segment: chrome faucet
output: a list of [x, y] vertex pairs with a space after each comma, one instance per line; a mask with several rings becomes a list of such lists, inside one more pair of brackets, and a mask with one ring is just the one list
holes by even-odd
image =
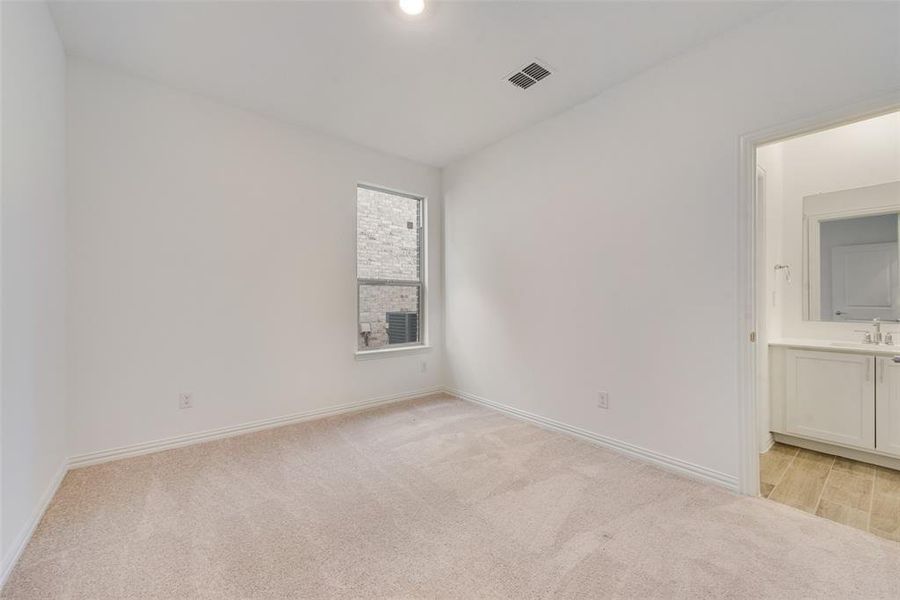
[[888, 345], [893, 345], [893, 336], [892, 332], [882, 332], [881, 329], [882, 324], [879, 318], [873, 318], [872, 325], [874, 328], [874, 333], [867, 330], [854, 330], [858, 333], [863, 333], [863, 344], [872, 344], [877, 345], [881, 344]]

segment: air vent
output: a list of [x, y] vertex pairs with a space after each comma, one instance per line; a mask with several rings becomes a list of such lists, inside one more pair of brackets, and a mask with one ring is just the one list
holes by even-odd
[[513, 84], [524, 89], [526, 89], [538, 82], [535, 80], [527, 76], [521, 72], [516, 72], [513, 76], [509, 77], [509, 81]]
[[550, 70], [537, 62], [533, 62], [528, 65], [508, 76], [507, 80], [512, 84], [523, 89], [527, 89], [551, 74]]
[[526, 67], [522, 69], [522, 72], [537, 81], [541, 80], [547, 76], [550, 75], [550, 71], [543, 67], [537, 63], [532, 63]]

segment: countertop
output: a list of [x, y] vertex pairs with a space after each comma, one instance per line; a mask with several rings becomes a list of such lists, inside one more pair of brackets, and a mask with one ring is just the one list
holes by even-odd
[[865, 344], [860, 342], [816, 339], [790, 338], [770, 339], [767, 345], [820, 350], [852, 352], [864, 354], [889, 355], [900, 355], [900, 344], [889, 345], [883, 344]]

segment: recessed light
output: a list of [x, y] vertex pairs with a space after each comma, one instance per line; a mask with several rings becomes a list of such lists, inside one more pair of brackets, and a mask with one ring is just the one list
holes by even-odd
[[405, 13], [413, 16], [421, 14], [424, 10], [425, 6], [424, 0], [399, 0], [400, 9]]

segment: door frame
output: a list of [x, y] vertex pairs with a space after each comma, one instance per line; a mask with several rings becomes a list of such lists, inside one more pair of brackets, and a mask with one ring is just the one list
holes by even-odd
[[866, 98], [854, 103], [742, 135], [739, 139], [739, 192], [737, 198], [737, 226], [738, 316], [737, 323], [738, 355], [737, 376], [739, 467], [738, 493], [757, 497], [759, 490], [759, 404], [768, 401], [768, 390], [759, 389], [757, 382], [759, 349], [766, 348], [768, 343], [766, 331], [757, 329], [765, 299], [759, 296], [765, 288], [766, 269], [761, 265], [757, 253], [764, 248], [764, 202], [757, 199], [757, 172], [756, 149], [760, 146], [866, 119], [900, 110], [900, 90]]

